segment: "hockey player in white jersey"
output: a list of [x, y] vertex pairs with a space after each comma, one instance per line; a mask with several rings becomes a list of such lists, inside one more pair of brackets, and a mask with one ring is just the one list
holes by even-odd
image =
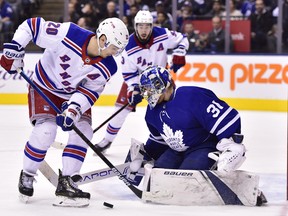
[[136, 15], [134, 21], [135, 34], [130, 35], [128, 44], [122, 54], [122, 73], [124, 78], [124, 82], [122, 86], [115, 105], [115, 109], [117, 110], [129, 102], [129, 106], [112, 119], [108, 124], [104, 139], [99, 143], [94, 146], [98, 147], [101, 151], [104, 151], [110, 147], [117, 134], [121, 128], [126, 118], [131, 111], [135, 111], [136, 105], [142, 101], [142, 96], [138, 93], [140, 92], [138, 82], [139, 74], [149, 66], [154, 65], [158, 65], [166, 68], [168, 64], [167, 53], [168, 48], [173, 50], [172, 57], [173, 55], [171, 68], [175, 73], [180, 68], [185, 65], [185, 57], [189, 44], [186, 36], [181, 33], [158, 27], [153, 27], [153, 17], [149, 11], [140, 10]]
[[0, 63], [2, 67], [10, 73], [16, 73], [17, 68], [23, 68], [24, 49], [31, 40], [37, 45], [45, 50], [41, 58], [35, 66], [35, 72], [32, 78], [34, 82], [53, 103], [64, 112], [59, 116], [53, 109], [33, 88], [29, 86], [28, 100], [30, 120], [34, 128], [24, 148], [23, 168], [20, 175], [19, 184], [19, 190], [21, 197], [27, 201], [33, 194], [33, 183], [40, 164], [44, 159], [48, 149], [56, 137], [57, 125], [69, 133], [68, 141], [62, 155], [62, 169], [59, 176], [58, 185], [55, 193], [57, 198], [54, 205], [61, 206], [89, 206], [90, 194], [79, 189], [75, 183], [79, 177], [79, 173], [86, 154], [88, 145], [72, 129], [74, 123], [89, 140], [93, 135], [91, 124], [91, 106], [97, 101], [107, 82], [117, 71], [117, 65], [113, 56], [119, 55], [124, 49], [128, 42], [129, 34], [125, 25], [119, 18], [108, 18], [99, 24], [96, 34], [69, 22], [65, 23], [55, 23], [38, 17], [28, 19], [21, 24], [16, 31], [11, 43], [5, 43]]

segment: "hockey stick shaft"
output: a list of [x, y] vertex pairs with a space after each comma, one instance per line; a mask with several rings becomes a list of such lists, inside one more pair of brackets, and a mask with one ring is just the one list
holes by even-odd
[[[79, 182], [76, 183], [79, 185], [85, 184], [105, 179], [116, 176], [117, 175], [113, 172], [112, 172], [111, 168], [105, 168], [97, 170], [81, 174], [82, 178], [83, 179]], [[59, 177], [56, 173], [46, 161], [42, 161], [40, 166], [39, 169], [41, 173], [45, 176], [50, 183], [56, 187], [57, 187], [58, 181], [58, 177]], [[129, 163], [123, 163], [125, 164], [120, 164], [115, 166], [116, 168], [124, 174], [128, 172], [127, 171], [129, 167]]]
[[117, 115], [130, 104], [128, 103], [127, 103], [124, 105], [119, 109], [115, 112], [108, 118], [96, 128], [93, 130], [93, 133], [97, 132], [100, 128], [101, 128], [113, 118]]
[[[100, 129], [107, 123], [117, 115], [129, 105], [129, 103], [127, 103], [124, 105], [119, 109], [115, 112], [108, 118], [98, 126], [98, 127], [93, 130], [93, 133], [97, 132]], [[65, 148], [65, 144], [60, 142], [55, 141], [52, 145], [54, 148], [59, 149], [63, 149]]]
[[[97, 149], [87, 137], [74, 125], [73, 123], [72, 128], [91, 149], [107, 164], [118, 177], [121, 180], [134, 192], [134, 194], [140, 198], [142, 197], [142, 191], [137, 188], [129, 182], [127, 178], [109, 161], [102, 153], [101, 151]], [[51, 101], [33, 81], [19, 68], [17, 70], [20, 75], [33, 87], [50, 106], [54, 109], [57, 114], [61, 114], [61, 112], [57, 106]]]

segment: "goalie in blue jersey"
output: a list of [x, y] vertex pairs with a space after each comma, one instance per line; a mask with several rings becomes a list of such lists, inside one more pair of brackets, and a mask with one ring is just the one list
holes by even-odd
[[[183, 179], [187, 173], [185, 170], [197, 171], [206, 170], [214, 170], [222, 174], [216, 178], [224, 178], [228, 176], [235, 178], [236, 171], [246, 159], [245, 154], [246, 150], [244, 144], [242, 144], [243, 136], [241, 133], [241, 119], [238, 111], [231, 107], [225, 102], [217, 97], [211, 90], [193, 86], [184, 86], [176, 88], [175, 84], [168, 70], [162, 67], [157, 66], [147, 67], [140, 76], [139, 88], [142, 96], [148, 101], [148, 105], [145, 116], [145, 120], [150, 134], [145, 144], [133, 140], [130, 149], [130, 156], [131, 158], [130, 169], [132, 176], [140, 169], [143, 164], [148, 163], [145, 167], [145, 174], [146, 182], [152, 182], [145, 196], [151, 192], [152, 196], [148, 196], [146, 200], [170, 204], [162, 201], [161, 192], [165, 191], [173, 194], [175, 200], [169, 202], [179, 204], [179, 197], [176, 199], [177, 191], [181, 194], [187, 193], [198, 200], [197, 196], [190, 193], [197, 183], [193, 182], [186, 185], [193, 188], [183, 190], [174, 188], [173, 181], [176, 186], [180, 178], [167, 177], [166, 180], [171, 182], [170, 187], [159, 189], [162, 185], [169, 185], [160, 180], [166, 176], [161, 172], [161, 168], [166, 175], [173, 175], [168, 173], [176, 173], [175, 169], [182, 170]], [[213, 187], [209, 184], [209, 187], [216, 188], [223, 200], [219, 202], [214, 200], [208, 195], [205, 199], [200, 196], [204, 196], [208, 189], [199, 183], [197, 187], [203, 188], [199, 197], [200, 201], [195, 201], [195, 203], [211, 203], [212, 201], [216, 203], [254, 205], [261, 205], [268, 202], [263, 192], [255, 187], [250, 190], [248, 186], [251, 176], [250, 174], [243, 178], [243, 185], [235, 188], [232, 183], [228, 186], [224, 183], [220, 188], [217, 182]], [[235, 196], [239, 202], [236, 202], [229, 197], [222, 196], [221, 192], [227, 195], [227, 191], [231, 191], [229, 187], [234, 187]], [[201, 180], [203, 172], [199, 177], [199, 172], [194, 172], [193, 178]], [[152, 171], [152, 166], [154, 170], [154, 181], [147, 180]], [[161, 183], [155, 183], [158, 177]], [[243, 190], [248, 192], [243, 196]], [[189, 178], [182, 182], [189, 182]], [[241, 172], [244, 176], [245, 176], [245, 172]], [[164, 197], [168, 194], [164, 193]]]
[[[154, 167], [158, 168], [177, 169], [202, 170], [217, 169], [226, 172], [235, 170], [241, 166], [245, 159], [245, 147], [242, 143], [243, 137], [241, 134], [241, 121], [239, 113], [225, 102], [221, 100], [210, 90], [203, 88], [192, 86], [184, 86], [176, 88], [169, 71], [162, 67], [154, 66], [146, 69], [140, 76], [140, 89], [143, 96], [149, 103], [146, 113], [145, 118], [150, 134], [149, 138], [144, 146], [138, 147], [135, 149], [142, 149], [145, 153], [146, 159], [150, 157], [154, 160]], [[132, 159], [134, 159], [131, 164], [132, 171], [136, 171], [141, 166], [143, 157], [136, 152], [131, 145]]]

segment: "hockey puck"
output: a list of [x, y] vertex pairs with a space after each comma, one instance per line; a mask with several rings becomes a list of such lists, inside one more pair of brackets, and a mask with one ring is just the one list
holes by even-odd
[[113, 204], [112, 204], [105, 202], [104, 201], [103, 205], [110, 208], [113, 208]]

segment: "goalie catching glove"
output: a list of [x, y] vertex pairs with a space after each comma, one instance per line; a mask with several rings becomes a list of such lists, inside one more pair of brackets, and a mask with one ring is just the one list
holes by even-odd
[[17, 73], [17, 69], [20, 68], [22, 69], [24, 66], [23, 57], [24, 59], [25, 53], [24, 48], [19, 44], [15, 41], [10, 42], [12, 43], [4, 43], [3, 48], [3, 55], [1, 56], [0, 63], [3, 68], [10, 74], [14, 74]]
[[242, 165], [246, 158], [245, 155], [246, 149], [244, 145], [243, 143], [242, 145], [243, 135], [239, 134], [235, 134], [230, 138], [224, 138], [219, 141], [216, 146], [216, 148], [221, 152], [213, 152], [208, 154], [208, 157], [216, 161], [217, 165], [217, 169], [218, 171], [227, 172], [235, 171], [236, 170]]
[[82, 114], [81, 111], [81, 106], [78, 104], [74, 102], [72, 102], [68, 105], [67, 101], [62, 104], [62, 110], [63, 112], [59, 115], [57, 115], [56, 120], [57, 125], [61, 127], [63, 131], [69, 131], [73, 129], [73, 127], [72, 127], [75, 122], [78, 122]]
[[172, 64], [170, 68], [172, 70], [176, 73], [178, 70], [186, 64], [185, 55], [186, 55], [186, 51], [184, 46], [178, 46], [177, 48], [173, 50], [172, 57]]

